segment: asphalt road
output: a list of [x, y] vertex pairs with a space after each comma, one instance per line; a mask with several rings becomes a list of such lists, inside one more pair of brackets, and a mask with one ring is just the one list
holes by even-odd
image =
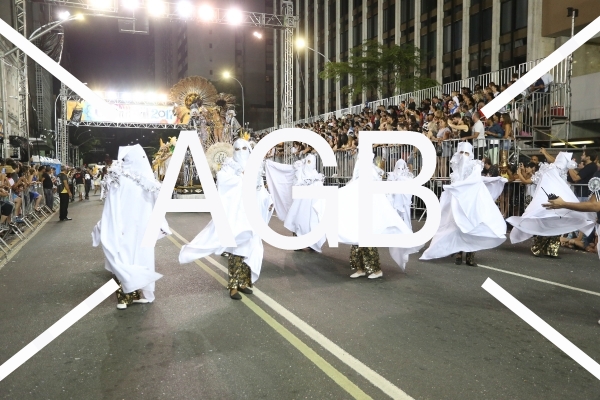
[[[386, 249], [380, 249], [384, 277], [377, 280], [349, 279], [348, 246], [325, 248], [323, 253], [284, 251], [265, 244], [265, 257], [257, 293], [239, 301], [230, 300], [222, 283], [225, 275], [216, 264], [227, 265], [227, 259], [215, 256], [197, 263], [179, 265], [177, 259], [182, 237], [190, 241], [210, 219], [207, 214], [168, 214], [170, 225], [179, 234], [156, 243], [156, 269], [165, 276], [157, 282], [156, 303], [117, 310], [114, 295], [107, 299], [0, 383], [1, 399], [220, 399], [389, 398], [403, 392], [416, 399], [598, 399], [600, 381], [480, 287], [488, 276], [596, 361], [600, 359], [600, 262], [595, 255], [561, 249], [562, 260], [532, 257], [526, 242], [476, 254], [479, 264], [595, 292], [591, 294], [481, 267], [456, 266], [450, 258], [425, 263], [413, 255], [404, 274], [392, 262]], [[90, 201], [70, 205], [71, 222], [49, 221], [0, 272], [0, 364], [7, 360], [112, 277], [104, 268], [102, 249], [92, 247], [90, 233], [103, 208], [97, 196]], [[279, 233], [286, 232], [275, 217], [270, 224]]]

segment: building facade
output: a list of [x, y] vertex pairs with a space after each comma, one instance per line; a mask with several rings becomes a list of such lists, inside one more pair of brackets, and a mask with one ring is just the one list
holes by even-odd
[[[307, 46], [324, 55], [305, 49], [296, 52], [296, 70], [295, 119], [301, 119], [373, 100], [364, 94], [354, 99], [340, 94], [340, 88], [346, 85], [351, 77], [345, 78], [341, 82], [323, 81], [318, 76], [327, 61], [337, 62], [348, 60], [350, 50], [368, 40], [374, 39], [383, 44], [412, 44], [420, 49], [424, 57], [420, 73], [434, 79], [441, 84], [460, 80], [545, 57], [556, 48], [556, 39], [542, 34], [542, 14], [549, 1], [537, 0], [296, 0], [296, 14], [300, 16], [299, 36], [305, 39]], [[565, 4], [556, 7], [566, 16]]]
[[[273, 30], [254, 29], [250, 27], [180, 21], [156, 20], [153, 24], [155, 31], [155, 79], [157, 87], [167, 89], [185, 77], [199, 75], [211, 80], [218, 89], [236, 95], [237, 105], [237, 114], [240, 124], [245, 110], [245, 120], [250, 123], [251, 128], [260, 129], [273, 125], [273, 66]], [[242, 10], [247, 11], [273, 13], [273, 1], [261, 1], [244, 1]], [[240, 82], [244, 90], [244, 108], [242, 106], [240, 85], [232, 79], [227, 80], [222, 76], [227, 71]], [[228, 8], [229, 4], [219, 3], [219, 8]]]

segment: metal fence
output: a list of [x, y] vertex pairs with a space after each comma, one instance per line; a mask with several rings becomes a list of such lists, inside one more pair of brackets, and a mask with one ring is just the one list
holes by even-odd
[[[527, 156], [520, 156], [514, 140], [495, 139], [486, 139], [485, 143], [474, 147], [474, 159], [490, 158], [491, 165], [498, 165], [513, 170], [521, 162], [527, 162]], [[388, 173], [394, 170], [396, 162], [400, 159], [404, 160], [415, 176], [419, 174], [422, 168], [422, 158], [418, 149], [410, 145], [391, 145], [389, 146], [378, 146], [374, 148], [375, 157], [382, 161], [384, 171]], [[351, 180], [356, 162], [357, 156], [357, 149], [335, 151], [337, 167], [323, 167], [322, 161], [317, 153], [312, 153], [317, 158], [317, 170], [325, 174], [325, 185], [342, 187]], [[530, 186], [517, 181], [509, 181], [496, 202], [501, 212], [505, 218], [512, 216], [521, 216], [529, 202], [527, 196], [531, 196]], [[435, 173], [426, 186], [440, 197], [443, 191], [443, 185], [450, 184], [450, 160], [460, 140], [449, 140], [441, 142], [443, 146], [447, 146], [447, 152], [437, 156], [437, 164]], [[412, 206], [413, 218], [423, 218], [426, 212], [426, 207], [422, 200], [414, 196]], [[587, 185], [572, 184], [572, 189], [578, 198], [585, 194]], [[284, 162], [283, 156], [276, 156], [276, 152], [272, 152], [270, 159], [279, 162]], [[292, 163], [300, 159], [305, 155], [296, 154], [291, 161]]]
[[[412, 97], [417, 104], [420, 104], [423, 100], [444, 94], [450, 94], [454, 91], [460, 92], [461, 88], [467, 87], [473, 91], [477, 84], [483, 87], [487, 86], [493, 82], [498, 85], [509, 82], [514, 74], [519, 78], [528, 72], [544, 59], [539, 59], [496, 71], [433, 87], [399, 95], [366, 103], [366, 106], [374, 109], [381, 105], [385, 107], [392, 105], [398, 105], [402, 101], [409, 101]], [[365, 106], [365, 104], [359, 104], [335, 111], [298, 120], [288, 125], [283, 125], [258, 131], [258, 133], [267, 133], [279, 128], [295, 126], [299, 124], [309, 123], [313, 123], [320, 120], [327, 120], [333, 115], [339, 118], [344, 115], [351, 114], [359, 114]], [[553, 78], [554, 85], [566, 84], [568, 75], [568, 60], [563, 60], [549, 71]], [[564, 102], [553, 104], [564, 105]]]

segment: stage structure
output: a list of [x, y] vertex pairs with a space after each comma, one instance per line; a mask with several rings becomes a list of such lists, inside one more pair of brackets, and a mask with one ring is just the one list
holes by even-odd
[[[236, 118], [235, 107], [235, 97], [226, 93], [218, 93], [211, 81], [199, 76], [191, 76], [183, 79], [172, 87], [168, 96], [149, 93], [128, 93], [102, 92], [97, 94], [116, 107], [112, 109], [99, 108], [87, 103], [63, 85], [61, 89], [61, 117], [57, 122], [58, 128], [65, 131], [72, 126], [156, 129], [195, 130], [201, 142], [212, 170], [216, 174], [225, 157], [233, 156], [232, 142], [239, 136], [246, 134]], [[181, 172], [177, 190], [181, 194], [202, 194], [202, 190], [191, 153], [187, 152]], [[157, 179], [163, 180], [177, 139], [175, 135], [164, 144], [161, 139], [158, 153], [154, 155], [153, 167]], [[67, 140], [57, 142], [57, 154], [64, 155], [68, 145]], [[60, 137], [68, 139], [66, 132]]]
[[[293, 59], [294, 31], [298, 26], [299, 18], [294, 15], [293, 1], [287, 0], [281, 0], [281, 15], [244, 11], [235, 8], [229, 9], [214, 8], [204, 4], [197, 11], [184, 13], [180, 10], [181, 2], [164, 1], [166, 8], [163, 14], [155, 18], [167, 18], [171, 20], [192, 21], [199, 23], [213, 23], [257, 27], [282, 31], [283, 49], [282, 88], [279, 94], [278, 77], [275, 78], [274, 100], [275, 108], [275, 126], [286, 127], [292, 127], [293, 119]], [[66, 112], [66, 101], [70, 94], [66, 87], [62, 86], [60, 96], [62, 107], [61, 120], [57, 120], [57, 158], [63, 162], [67, 162], [68, 148], [67, 126], [65, 118]], [[45, 3], [66, 7], [71, 7], [106, 13], [119, 12], [119, 2], [115, 0], [106, 2], [104, 7], [99, 7], [87, 0], [45, 0]], [[103, 122], [109, 125], [102, 125], [102, 121], [92, 123], [81, 123], [88, 126], [100, 126], [163, 129], [174, 129], [166, 124], [115, 124], [111, 122]], [[291, 143], [285, 143], [285, 150], [286, 158], [291, 156]], [[139, 1], [139, 8], [145, 9], [148, 0]], [[280, 124], [277, 106], [281, 101], [281, 107]], [[15, 0], [15, 5], [20, 2], [24, 4], [26, 0]], [[274, 47], [278, 47], [277, 40]], [[131, 12], [134, 17], [135, 12]]]

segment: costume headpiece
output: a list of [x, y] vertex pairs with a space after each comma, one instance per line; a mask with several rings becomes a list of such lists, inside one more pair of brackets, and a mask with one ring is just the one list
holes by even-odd
[[190, 119], [192, 109], [198, 109], [203, 106], [214, 106], [217, 98], [217, 90], [207, 79], [199, 76], [194, 76], [181, 79], [171, 90], [169, 99], [175, 103], [174, 112], [177, 116], [180, 124], [187, 124]]
[[216, 97], [215, 104], [223, 110], [230, 109], [228, 108], [234, 106], [235, 102], [235, 98], [233, 95], [225, 93], [219, 93]]

